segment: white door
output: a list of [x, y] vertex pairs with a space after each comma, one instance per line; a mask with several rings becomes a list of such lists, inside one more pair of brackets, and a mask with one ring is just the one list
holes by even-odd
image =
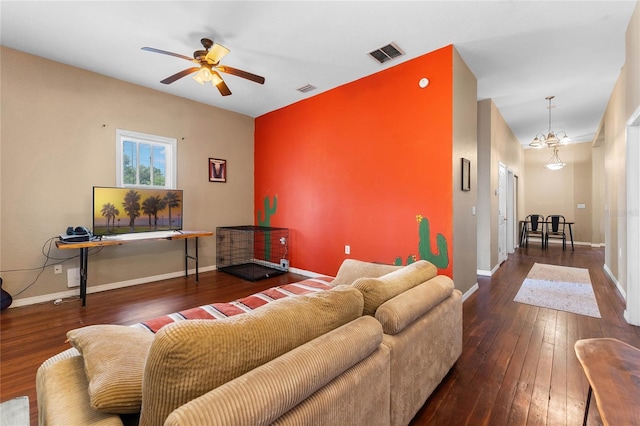
[[506, 197], [507, 189], [507, 170], [505, 165], [499, 162], [498, 196], [498, 263], [500, 264], [507, 260], [507, 254], [506, 250], [507, 244], [507, 195]]

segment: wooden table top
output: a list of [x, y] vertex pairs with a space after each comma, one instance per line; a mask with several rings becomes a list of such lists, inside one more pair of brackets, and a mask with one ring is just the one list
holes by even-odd
[[113, 236], [107, 239], [93, 241], [77, 242], [63, 242], [59, 240], [55, 242], [58, 249], [75, 249], [96, 247], [120, 245], [144, 241], [161, 240], [175, 240], [211, 236], [214, 234], [210, 231], [181, 231], [181, 232], [166, 236], [160, 236], [156, 235], [145, 237], [140, 232], [140, 238], [126, 239], [127, 238], [118, 239]]
[[605, 425], [640, 425], [640, 350], [616, 339], [608, 338], [581, 339], [574, 344], [575, 351], [593, 391], [601, 418]]

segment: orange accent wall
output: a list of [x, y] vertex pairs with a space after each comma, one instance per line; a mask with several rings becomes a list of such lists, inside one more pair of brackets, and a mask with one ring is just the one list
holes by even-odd
[[[429, 220], [431, 229], [431, 246], [436, 250], [436, 234], [441, 233], [448, 242], [449, 265], [438, 272], [452, 276], [452, 219], [452, 146], [453, 46], [449, 46], [259, 117], [255, 121], [255, 223], [259, 211], [264, 215], [264, 198], [277, 196], [277, 210], [270, 220], [270, 225], [290, 228], [290, 262], [292, 267], [334, 276], [344, 258], [391, 263], [399, 255], [404, 265], [409, 255], [418, 255], [418, 214]], [[424, 90], [419, 87], [418, 82], [424, 76], [431, 82]], [[351, 255], [345, 255], [345, 245], [351, 245]]]

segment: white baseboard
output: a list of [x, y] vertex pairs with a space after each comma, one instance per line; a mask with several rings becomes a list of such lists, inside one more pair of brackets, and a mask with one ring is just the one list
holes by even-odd
[[[87, 294], [95, 293], [110, 290], [127, 287], [173, 278], [184, 276], [184, 271], [178, 271], [169, 273], [129, 280], [87, 287]], [[24, 306], [72, 297], [79, 297], [79, 287], [77, 287], [66, 291], [54, 293], [22, 299], [14, 299], [10, 308]], [[213, 266], [199, 267], [199, 273], [216, 270], [216, 265]], [[195, 274], [195, 268], [187, 270], [190, 276]]]
[[620, 284], [616, 278], [613, 274], [609, 267], [605, 264], [603, 268], [606, 274], [614, 283], [615, 284], [617, 289], [625, 301], [627, 300], [626, 293], [624, 289], [622, 288]]
[[479, 286], [478, 283], [475, 283], [471, 288], [464, 293], [462, 297], [462, 301], [463, 303], [474, 293], [478, 290], [479, 290]]
[[314, 278], [320, 276], [326, 276], [326, 274], [322, 274], [297, 268], [289, 267], [289, 272]]

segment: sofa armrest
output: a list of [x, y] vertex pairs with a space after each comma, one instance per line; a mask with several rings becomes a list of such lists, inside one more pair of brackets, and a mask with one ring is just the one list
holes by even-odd
[[370, 317], [361, 317], [296, 348], [269, 362], [235, 379], [220, 386], [174, 410], [165, 421], [165, 426], [171, 426], [199, 424], [216, 425], [265, 425], [270, 424], [338, 376], [382, 347], [382, 330], [379, 322]]
[[397, 334], [418, 318], [435, 307], [441, 302], [449, 297], [454, 289], [454, 282], [447, 276], [443, 275], [439, 275], [431, 279], [402, 293], [382, 304], [375, 312], [375, 317], [381, 324], [385, 334]]
[[72, 348], [61, 353], [45, 361], [39, 368], [36, 375], [36, 382], [39, 425], [81, 425], [122, 426], [123, 423], [119, 415], [103, 413], [91, 408], [88, 391], [88, 382], [84, 369], [84, 362], [78, 351]]

